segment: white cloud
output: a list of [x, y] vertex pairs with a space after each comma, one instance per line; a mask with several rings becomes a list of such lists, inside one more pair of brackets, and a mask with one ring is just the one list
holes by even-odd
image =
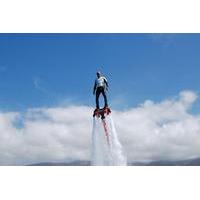
[[[0, 165], [17, 165], [51, 161], [58, 162], [64, 162], [70, 160], [86, 160], [90, 159], [90, 150], [92, 126], [92, 108], [84, 106], [70, 106], [66, 107], [45, 108], [29, 109], [24, 115], [14, 112], [0, 113]], [[120, 139], [128, 156], [128, 161], [156, 160], [165, 159], [185, 159], [200, 156], [200, 116], [190, 114], [188, 111], [197, 98], [197, 93], [190, 91], [184, 91], [179, 94], [178, 98], [168, 99], [158, 103], [148, 100], [139, 106], [122, 112], [117, 111], [113, 111], [113, 116]], [[23, 123], [22, 127], [17, 126], [18, 121]]]
[[126, 147], [129, 159], [130, 160], [136, 160], [177, 159], [183, 159], [200, 156], [200, 116], [195, 116], [189, 113], [188, 110], [197, 98], [197, 96], [194, 92], [186, 91], [179, 94], [179, 99], [175, 100], [166, 100], [160, 103], [154, 103], [150, 101], [146, 101], [144, 104], [139, 107], [122, 113], [118, 113], [118, 117], [116, 117], [116, 124], [118, 125], [118, 129], [119, 133], [123, 133], [125, 135], [121, 137]]
[[91, 110], [86, 107], [70, 107], [66, 108], [50, 108], [32, 109], [28, 110], [23, 120], [23, 126], [21, 129], [14, 127], [14, 122], [20, 117], [20, 113], [1, 113], [0, 120], [0, 164], [24, 164], [49, 161], [59, 161], [57, 162], [66, 161], [72, 159], [89, 159], [89, 148], [90, 139], [89, 134], [91, 123], [90, 114]]

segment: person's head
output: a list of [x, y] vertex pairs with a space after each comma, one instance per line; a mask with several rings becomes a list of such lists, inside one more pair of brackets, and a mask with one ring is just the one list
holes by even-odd
[[101, 76], [101, 72], [99, 71], [98, 70], [96, 74], [99, 79]]

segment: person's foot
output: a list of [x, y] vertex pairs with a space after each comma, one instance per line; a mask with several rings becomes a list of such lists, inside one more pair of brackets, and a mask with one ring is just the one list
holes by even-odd
[[94, 116], [98, 113], [98, 109], [97, 108], [94, 110], [93, 117], [96, 117]]

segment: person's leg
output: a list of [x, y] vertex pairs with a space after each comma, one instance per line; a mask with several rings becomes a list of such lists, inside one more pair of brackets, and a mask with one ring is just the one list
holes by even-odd
[[106, 94], [104, 89], [103, 88], [102, 93], [104, 98], [105, 106], [106, 107], [108, 107], [107, 98]]
[[97, 88], [96, 95], [96, 108], [99, 109], [99, 100], [100, 92], [99, 88]]

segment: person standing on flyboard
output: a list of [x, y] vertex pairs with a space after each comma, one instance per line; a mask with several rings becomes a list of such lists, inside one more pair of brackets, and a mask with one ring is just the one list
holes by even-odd
[[94, 96], [96, 93], [96, 109], [100, 109], [99, 104], [99, 100], [100, 94], [102, 94], [104, 98], [104, 102], [105, 104], [104, 109], [108, 107], [107, 96], [106, 97], [106, 92], [108, 89], [108, 84], [107, 79], [103, 76], [102, 75], [100, 71], [98, 71], [96, 75], [97, 75], [97, 77], [95, 81], [93, 92]]

